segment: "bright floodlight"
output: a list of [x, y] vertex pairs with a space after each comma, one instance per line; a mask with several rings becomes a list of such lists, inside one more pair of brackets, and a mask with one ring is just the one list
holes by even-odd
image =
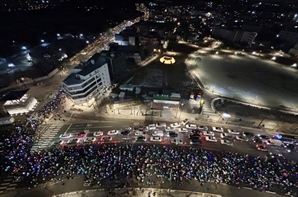
[[9, 62], [8, 67], [14, 67], [16, 66], [12, 63], [10, 63]]
[[22, 46], [22, 48], [20, 49], [26, 50], [28, 48], [26, 46]]
[[256, 54], [255, 50], [254, 52], [252, 52], [253, 55], [257, 55]]
[[60, 49], [59, 47], [59, 51], [62, 51], [61, 47]]
[[60, 37], [60, 35], [61, 34], [57, 33], [57, 37]]
[[160, 58], [160, 62], [164, 64], [174, 64], [175, 62], [175, 61], [174, 57], [168, 56], [164, 56]]
[[276, 60], [276, 57], [275, 56], [270, 59], [272, 60]]
[[215, 54], [219, 54], [218, 50]]
[[291, 67], [295, 67], [293, 68], [297, 67], [297, 63], [295, 63], [291, 65], [293, 66]]
[[223, 113], [222, 116], [226, 118], [230, 118], [231, 116], [231, 115], [227, 113]]
[[83, 37], [83, 34], [80, 34], [80, 37]]
[[87, 39], [86, 43], [89, 44], [89, 41]]
[[43, 43], [45, 41], [42, 39], [39, 41]]
[[233, 54], [237, 55], [239, 53], [236, 52]]

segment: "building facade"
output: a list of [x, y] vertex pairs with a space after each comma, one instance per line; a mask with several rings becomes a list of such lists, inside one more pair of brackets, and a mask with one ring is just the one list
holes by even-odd
[[103, 96], [107, 89], [111, 84], [108, 65], [103, 58], [99, 57], [101, 58], [96, 59], [92, 58], [87, 62], [79, 65], [73, 69], [71, 74], [63, 81], [63, 87], [65, 91], [69, 98], [73, 101], [75, 105], [91, 106], [99, 97]]
[[25, 114], [29, 112], [34, 110], [38, 103], [38, 101], [33, 97], [27, 94], [24, 94], [21, 98], [13, 100], [8, 100], [4, 103], [3, 107], [4, 111], [10, 114], [11, 115]]

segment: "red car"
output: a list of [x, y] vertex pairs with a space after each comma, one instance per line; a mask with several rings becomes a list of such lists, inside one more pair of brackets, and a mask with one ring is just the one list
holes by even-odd
[[77, 134], [77, 137], [85, 137], [86, 135], [86, 133], [85, 132], [81, 132]]

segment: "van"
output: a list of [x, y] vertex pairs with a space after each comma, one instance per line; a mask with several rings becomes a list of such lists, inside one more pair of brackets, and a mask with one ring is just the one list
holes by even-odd
[[164, 136], [164, 132], [162, 130], [158, 130], [153, 132], [153, 136], [158, 136], [163, 137]]

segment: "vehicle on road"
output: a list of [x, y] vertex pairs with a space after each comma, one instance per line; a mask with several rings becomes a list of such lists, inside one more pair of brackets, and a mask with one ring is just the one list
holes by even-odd
[[94, 137], [88, 137], [84, 139], [84, 143], [90, 143], [96, 141], [96, 138]]
[[295, 145], [291, 144], [283, 144], [283, 145], [287, 152], [291, 152], [295, 150]]
[[208, 136], [214, 136], [214, 133], [211, 131], [203, 131], [203, 135]]
[[180, 123], [174, 123], [170, 124], [170, 127], [173, 128], [180, 128], [181, 124], [180, 126]]
[[164, 131], [160, 130], [155, 130], [157, 131], [154, 131], [152, 135], [154, 136], [158, 136], [163, 137], [164, 135]]
[[249, 140], [245, 137], [241, 135], [240, 136], [236, 136], [236, 140], [241, 141], [247, 141]]
[[205, 136], [206, 141], [215, 142], [217, 142], [217, 138], [213, 136]]
[[167, 127], [166, 123], [156, 123], [156, 128], [166, 128]]
[[262, 151], [267, 152], [268, 150], [266, 146], [262, 144], [257, 144], [256, 146], [257, 150], [258, 150]]
[[121, 131], [121, 135], [129, 135], [131, 131], [129, 130], [123, 130], [125, 131]]
[[176, 131], [182, 133], [188, 133], [190, 131], [185, 128], [176, 128]]
[[67, 140], [66, 144], [75, 144], [76, 143], [78, 139], [76, 138], [71, 139]]
[[78, 144], [83, 144], [84, 143], [84, 139], [83, 138], [79, 138], [76, 142]]
[[135, 140], [135, 142], [146, 142], [147, 140], [145, 136], [138, 136]]
[[235, 135], [239, 135], [241, 133], [239, 131], [232, 129], [227, 129], [228, 133]]
[[190, 143], [191, 145], [195, 145], [202, 146], [202, 141], [198, 138], [192, 138], [191, 140], [190, 138]]
[[162, 140], [163, 139], [159, 136], [152, 136], [150, 139], [150, 141], [155, 142], [161, 142]]
[[68, 134], [64, 133], [66, 134], [62, 134], [58, 137], [61, 139], [68, 139], [76, 136], [74, 134], [66, 133]]
[[179, 135], [175, 132], [171, 131], [169, 133], [169, 137], [174, 138], [172, 137], [177, 137]]
[[135, 134], [137, 136], [145, 136], [146, 134], [146, 132], [142, 131], [136, 131]]
[[184, 126], [190, 121], [188, 119], [184, 119], [180, 124]]
[[103, 134], [103, 132], [101, 131], [97, 131], [99, 132], [95, 132], [94, 135], [94, 136], [99, 137], [97, 136], [102, 136]]
[[111, 130], [110, 132], [109, 130], [107, 134], [110, 135], [117, 135], [121, 132], [118, 130]]
[[197, 125], [193, 124], [186, 124], [185, 128], [186, 126], [186, 129], [194, 130], [192, 129], [197, 129]]
[[77, 134], [77, 137], [81, 138], [86, 136], [87, 133], [85, 132], [81, 132]]
[[215, 132], [224, 132], [224, 129], [221, 127], [212, 127], [212, 130]]
[[174, 138], [176, 139], [172, 139], [171, 142], [173, 144], [183, 144], [183, 141], [180, 139]]
[[150, 131], [151, 131], [156, 129], [156, 125], [154, 124], [150, 124], [145, 128]]
[[250, 132], [242, 132], [241, 135], [248, 138], [252, 138], [256, 135], [254, 133]]
[[208, 129], [208, 127], [206, 126], [199, 126], [196, 128], [200, 131], [207, 131]]
[[220, 138], [226, 138], [231, 137], [229, 134], [225, 133], [221, 133], [220, 136]]
[[229, 140], [222, 139], [221, 142], [221, 144], [231, 146], [233, 146], [233, 142]]
[[109, 136], [105, 136], [101, 138], [101, 141], [105, 142], [106, 141], [111, 141], [112, 139], [113, 138]]

